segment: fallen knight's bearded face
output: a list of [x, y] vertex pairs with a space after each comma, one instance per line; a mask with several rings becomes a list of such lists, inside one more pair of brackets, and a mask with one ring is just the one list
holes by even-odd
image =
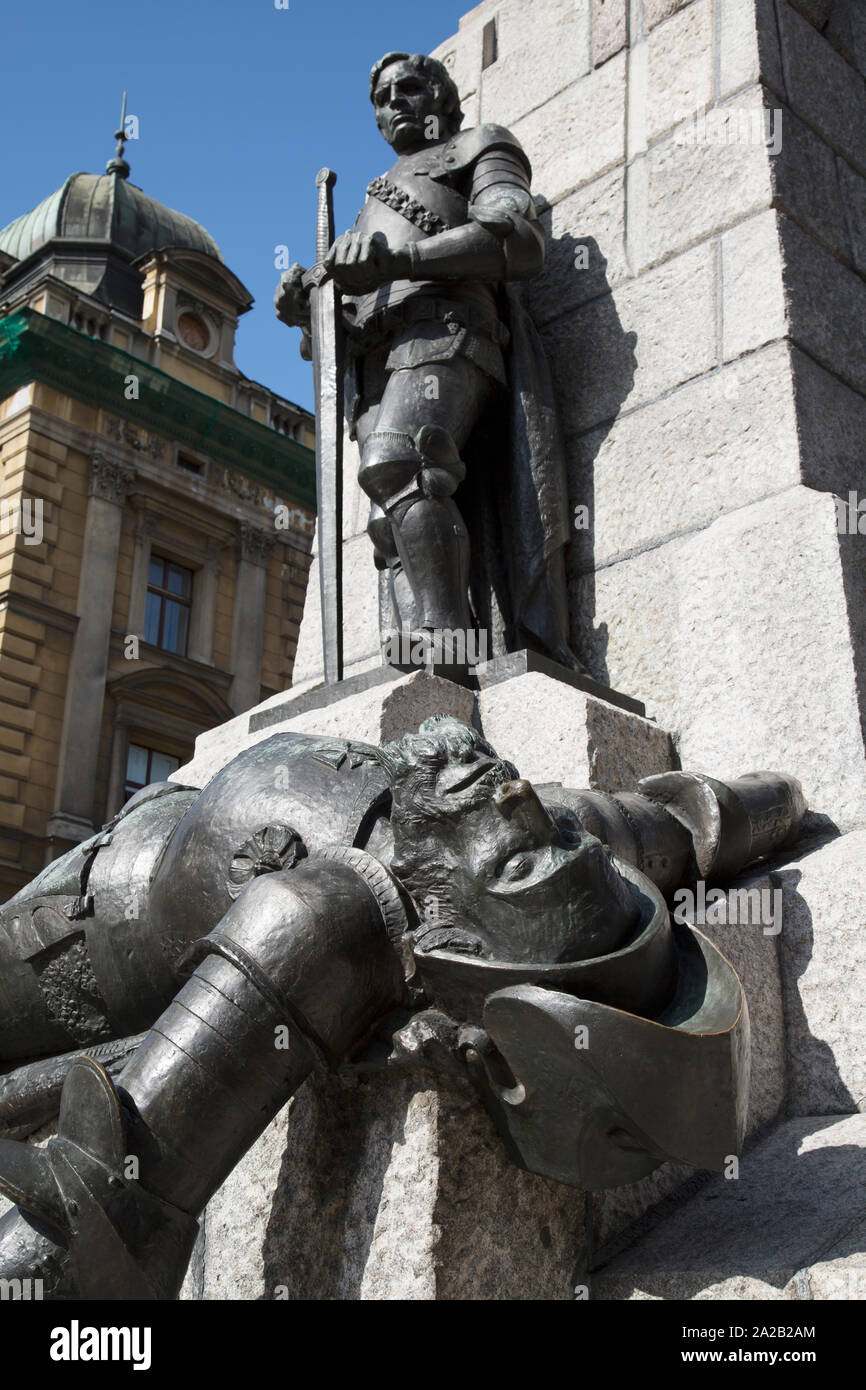
[[619, 949], [632, 937], [639, 911], [628, 884], [616, 870], [608, 850], [565, 809], [544, 807], [532, 787], [471, 728], [446, 715], [422, 723], [419, 735], [410, 735], [379, 750], [393, 793], [394, 872], [412, 895], [422, 919], [414, 941], [418, 949], [464, 952], [502, 961], [544, 963], [587, 960]]

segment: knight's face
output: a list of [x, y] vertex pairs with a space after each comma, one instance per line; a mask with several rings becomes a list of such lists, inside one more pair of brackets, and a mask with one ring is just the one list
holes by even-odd
[[436, 127], [428, 118], [439, 116], [439, 99], [436, 87], [421, 73], [403, 59], [391, 64], [380, 73], [373, 95], [377, 124], [384, 138], [397, 154], [412, 153], [436, 138]]
[[637, 906], [626, 881], [618, 874], [602, 842], [585, 832], [573, 814], [563, 809], [553, 813], [543, 805], [528, 780], [502, 778], [500, 763], [483, 753], [473, 752], [460, 761], [449, 760], [436, 777], [436, 799], [450, 814], [437, 828], [447, 866], [450, 907], [456, 911], [458, 923], [483, 940], [485, 954], [501, 960], [547, 962], [589, 959], [620, 948], [630, 936], [637, 917]]

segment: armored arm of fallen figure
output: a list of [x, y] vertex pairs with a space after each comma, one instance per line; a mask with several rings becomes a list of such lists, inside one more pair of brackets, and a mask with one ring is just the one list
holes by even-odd
[[[314, 1068], [338, 1068], [363, 1054], [384, 1020], [423, 1014], [441, 1055], [463, 1064], [493, 1115], [514, 1160], [533, 1171], [590, 1189], [634, 1181], [670, 1157], [718, 1168], [742, 1141], [748, 1083], [748, 1015], [739, 981], [722, 955], [696, 931], [671, 923], [663, 894], [698, 878], [725, 877], [793, 835], [804, 810], [798, 786], [789, 778], [761, 773], [728, 785], [673, 772], [617, 797], [545, 786], [538, 793], [467, 726], [443, 717], [377, 752], [344, 743], [330, 761], [343, 769], [356, 753], [387, 778], [392, 811], [367, 818], [352, 844], [315, 846], [306, 858], [284, 853], [291, 827], [258, 832], [261, 855], [236, 900], [194, 947], [198, 965], [115, 1080], [96, 1058], [76, 1058], [65, 1077], [57, 1136], [44, 1149], [0, 1140], [0, 1190], [19, 1207], [0, 1221], [0, 1275], [41, 1275], [49, 1298], [176, 1298], [204, 1205], [264, 1128]], [[217, 779], [194, 802], [158, 857], [160, 866], [190, 862], [191, 844], [206, 858], [205, 830], [220, 790]], [[279, 737], [236, 759], [263, 777]], [[405, 1032], [390, 1052], [429, 1062], [429, 1047], [415, 1046]], [[225, 782], [243, 800], [243, 771], [231, 764]], [[154, 869], [148, 897], [155, 904], [166, 891]], [[323, 761], [323, 751], [309, 739], [303, 755]]]

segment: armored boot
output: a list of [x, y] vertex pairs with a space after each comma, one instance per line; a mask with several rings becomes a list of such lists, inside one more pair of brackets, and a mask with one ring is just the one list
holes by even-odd
[[451, 498], [421, 498], [398, 507], [393, 512], [395, 544], [415, 599], [416, 616], [415, 630], [466, 632], [471, 622], [467, 601], [469, 554], [468, 534], [456, 505]]
[[46, 1279], [45, 1298], [172, 1299], [178, 1294], [196, 1235], [198, 1214], [249, 1147], [314, 1068], [337, 1066], [364, 1043], [380, 1020], [403, 1001], [405, 984], [397, 943], [410, 926], [401, 889], [378, 861], [358, 849], [333, 847], [289, 870], [255, 879], [213, 931], [195, 947], [202, 961], [114, 1083], [103, 1067], [88, 1058], [75, 1063], [65, 1084], [58, 1135], [43, 1151], [8, 1141], [0, 1142], [0, 1191], [24, 1210], [0, 1221], [0, 1277], [19, 1277], [25, 1269]]

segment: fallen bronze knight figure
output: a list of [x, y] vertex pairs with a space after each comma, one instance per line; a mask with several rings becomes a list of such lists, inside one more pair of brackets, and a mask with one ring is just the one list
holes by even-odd
[[[684, 884], [723, 880], [794, 837], [805, 808], [798, 783], [778, 773], [753, 773], [729, 784], [679, 771], [649, 778], [619, 796], [528, 783], [471, 728], [445, 715], [423, 723], [418, 734], [381, 747], [297, 734], [278, 734], [244, 751], [200, 790], [169, 783], [145, 788], [105, 830], [52, 864], [0, 912], [0, 1173], [0, 1191], [18, 1205], [0, 1221], [0, 1278], [38, 1277], [52, 1299], [173, 1299], [179, 1293], [203, 1207], [269, 1122], [315, 1068], [431, 1066], [462, 1073], [476, 1085], [515, 1162], [533, 1172], [591, 1190], [636, 1181], [668, 1158], [719, 1170], [743, 1140], [749, 1073], [748, 1013], [740, 982], [723, 955], [700, 933], [669, 919], [665, 899]], [[59, 1112], [57, 1135], [42, 1149], [21, 1141]]]

